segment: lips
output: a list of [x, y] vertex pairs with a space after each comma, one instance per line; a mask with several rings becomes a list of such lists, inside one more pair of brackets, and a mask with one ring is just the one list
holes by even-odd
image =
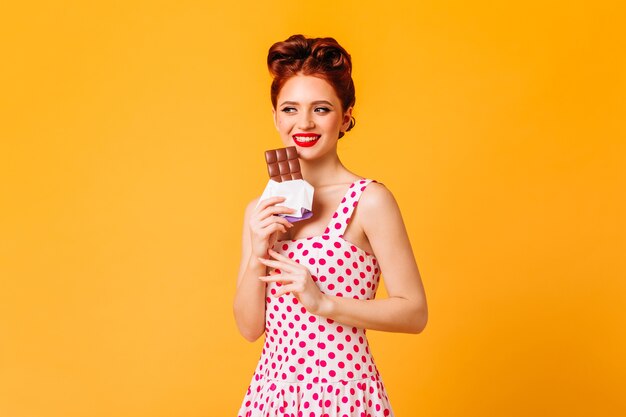
[[309, 133], [305, 134], [297, 134], [292, 136], [293, 139], [296, 144], [297, 145], [303, 147], [310, 147], [315, 145], [321, 136], [321, 135], [316, 134]]

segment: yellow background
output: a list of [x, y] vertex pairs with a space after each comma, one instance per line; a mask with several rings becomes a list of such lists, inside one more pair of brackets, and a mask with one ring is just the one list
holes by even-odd
[[367, 332], [396, 416], [625, 416], [626, 341], [625, 276], [626, 53], [624, 8], [619, 1], [340, 2], [66, 1], [2, 3], [0, 7], [0, 180], [0, 417], [166, 417], [235, 416], [259, 356], [264, 338], [250, 344], [238, 334], [232, 314], [244, 205], [263, 190], [266, 180], [263, 150], [282, 146], [272, 123], [266, 55], [271, 44], [295, 33], [335, 37], [353, 56], [357, 126], [341, 140], [340, 157], [352, 171], [387, 184], [400, 204], [427, 292], [430, 320], [422, 335]]

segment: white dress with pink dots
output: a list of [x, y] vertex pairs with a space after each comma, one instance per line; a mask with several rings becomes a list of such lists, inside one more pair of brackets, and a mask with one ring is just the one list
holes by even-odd
[[[266, 287], [266, 318], [265, 341], [260, 358], [237, 417], [263, 417], [267, 416], [296, 417], [383, 417], [394, 415], [380, 375], [374, 362], [366, 336], [366, 329], [349, 326], [308, 312], [290, 292], [276, 299], [272, 296], [282, 284], [269, 282]], [[313, 279], [324, 294], [365, 300], [374, 299], [380, 278], [380, 272], [375, 256], [343, 239], [343, 235], [363, 191], [372, 179], [360, 179], [351, 185], [322, 235], [294, 240], [277, 241], [273, 249], [308, 267]]]

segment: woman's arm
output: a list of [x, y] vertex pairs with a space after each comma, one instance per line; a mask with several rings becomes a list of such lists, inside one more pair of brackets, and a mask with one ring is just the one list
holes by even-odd
[[266, 267], [255, 257], [251, 257], [251, 240], [249, 226], [249, 222], [252, 211], [259, 199], [254, 199], [246, 208], [244, 216], [243, 228], [241, 260], [237, 282], [237, 287], [233, 307], [234, 316], [239, 330], [246, 340], [252, 342], [256, 340], [263, 334], [265, 325], [265, 283], [259, 281], [256, 277], [266, 273]]
[[285, 199], [281, 197], [273, 197], [260, 202], [257, 207], [258, 198], [250, 202], [246, 208], [244, 216], [242, 239], [242, 250], [241, 259], [237, 282], [237, 287], [233, 305], [233, 313], [240, 332], [248, 341], [252, 342], [256, 340], [265, 332], [265, 283], [258, 280], [258, 276], [266, 274], [266, 266], [259, 261], [259, 257], [267, 257], [268, 248], [276, 238], [278, 231], [286, 232], [291, 225], [287, 220], [273, 214], [290, 213], [294, 210], [285, 207], [276, 205]]
[[419, 333], [425, 328], [428, 318], [427, 302], [422, 282], [399, 207], [391, 192], [380, 183], [370, 183], [363, 193], [353, 215], [359, 214], [359, 222], [371, 245], [373, 251], [378, 261], [388, 295], [387, 299], [373, 300], [360, 300], [344, 297], [339, 297], [325, 294], [317, 314], [355, 327], [394, 332]]

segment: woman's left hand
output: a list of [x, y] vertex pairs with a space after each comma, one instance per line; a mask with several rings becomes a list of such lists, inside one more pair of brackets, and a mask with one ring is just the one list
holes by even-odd
[[306, 267], [294, 261], [287, 257], [269, 249], [268, 254], [276, 260], [259, 258], [257, 259], [265, 265], [279, 270], [281, 272], [273, 275], [259, 277], [260, 280], [267, 282], [280, 282], [282, 285], [273, 296], [276, 298], [287, 293], [292, 292], [302, 305], [312, 314], [318, 314], [324, 304], [326, 297], [319, 289], [313, 280], [309, 271]]

